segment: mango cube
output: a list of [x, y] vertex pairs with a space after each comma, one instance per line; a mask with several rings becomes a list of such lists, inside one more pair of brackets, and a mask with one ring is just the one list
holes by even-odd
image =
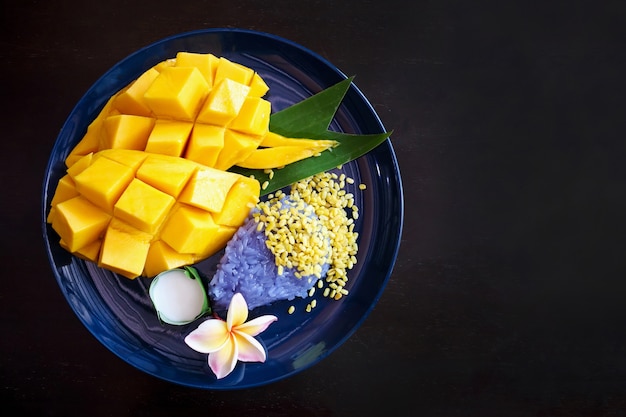
[[114, 216], [124, 221], [135, 228], [148, 233], [155, 233], [176, 201], [173, 197], [155, 188], [136, 178], [134, 178], [122, 194], [114, 207]]
[[180, 267], [186, 265], [192, 264], [196, 258], [194, 254], [179, 253], [160, 239], [152, 243], [148, 252], [144, 268], [144, 276], [153, 277], [164, 271]]
[[152, 235], [136, 229], [120, 220], [113, 218], [110, 223], [107, 229], [102, 243], [98, 265], [111, 270], [128, 278], [134, 278], [142, 274], [150, 246]]
[[212, 54], [195, 53], [187, 52], [177, 52], [175, 66], [186, 67], [196, 67], [201, 73], [209, 86], [212, 86], [214, 81], [215, 75], [219, 62], [219, 58]]
[[116, 96], [114, 103], [115, 108], [123, 114], [127, 114], [143, 116], [151, 116], [151, 111], [144, 98], [144, 94], [159, 74], [159, 72], [154, 68], [150, 68], [141, 75], [126, 89]]
[[197, 122], [225, 126], [236, 117], [249, 93], [250, 87], [227, 78], [220, 81], [211, 91], [203, 106], [198, 113]]
[[83, 156], [78, 159], [67, 169], [67, 173], [72, 179], [90, 165], [92, 161], [93, 153], [89, 153]]
[[[100, 250], [102, 242], [102, 239], [98, 239], [78, 249], [75, 253], [80, 258], [96, 263], [98, 262]], [[63, 246], [63, 243], [60, 244]]]
[[224, 146], [224, 136], [225, 128], [213, 125], [197, 123], [194, 126], [189, 139], [187, 148], [185, 152], [185, 158], [202, 164], [212, 168], [215, 164], [219, 154]]
[[224, 146], [219, 155], [214, 165], [214, 168], [222, 170], [227, 170], [238, 162], [246, 159], [259, 145], [261, 138], [258, 138], [227, 129], [224, 136]]
[[111, 216], [104, 212], [80, 195], [60, 203], [55, 206], [55, 213], [52, 224], [52, 228], [57, 232], [67, 247], [69, 251], [74, 252], [86, 245], [99, 238], [106, 229], [109, 223]]
[[193, 67], [165, 67], [156, 78], [144, 94], [144, 99], [154, 114], [160, 117], [169, 118], [187, 121], [193, 121], [201, 104], [203, 103], [209, 91], [209, 85], [198, 69]]
[[157, 119], [147, 141], [145, 148], [146, 152], [175, 156], [181, 156], [184, 150], [194, 123], [177, 121], [165, 119]]
[[76, 191], [75, 184], [69, 174], [65, 174], [59, 181], [56, 188], [55, 192], [51, 201], [51, 206], [54, 207], [59, 203], [70, 199], [79, 195], [78, 191]]
[[93, 163], [74, 178], [76, 185], [76, 190], [90, 201], [107, 212], [112, 213], [114, 204], [122, 193], [130, 183], [134, 177], [134, 173], [131, 168], [110, 159], [101, 157], [96, 159]]
[[213, 215], [214, 221], [222, 225], [237, 227], [243, 224], [250, 211], [258, 201], [258, 197], [260, 192], [260, 185], [258, 181], [248, 177], [241, 177], [230, 189], [223, 207], [221, 211]]
[[161, 239], [179, 253], [200, 253], [218, 229], [218, 225], [213, 220], [211, 213], [194, 207], [180, 205], [170, 216], [161, 231]]
[[205, 210], [216, 213], [222, 210], [227, 195], [230, 189], [240, 176], [232, 173], [215, 169], [204, 167], [196, 171], [180, 195], [178, 201]]
[[251, 81], [249, 85], [251, 89], [249, 93], [250, 96], [258, 97], [262, 97], [269, 91], [269, 87], [258, 73], [255, 72]]
[[108, 117], [104, 122], [104, 130], [105, 134], [101, 137], [101, 149], [114, 149], [118, 148], [125, 149], [144, 150], [149, 136], [155, 122], [154, 118], [148, 117], [124, 114], [121, 114]]
[[159, 72], [162, 72], [165, 68], [169, 68], [170, 67], [175, 66], [175, 59], [171, 59], [171, 58], [160, 62], [153, 67], [155, 69]]
[[137, 171], [136, 178], [175, 198], [177, 198], [198, 166], [190, 161], [180, 158], [174, 158], [160, 157], [160, 155], [149, 155]]
[[271, 104], [269, 101], [256, 97], [247, 97], [244, 102], [238, 114], [233, 120], [228, 128], [252, 135], [261, 136], [265, 135], [269, 129], [269, 122], [271, 111]]
[[249, 85], [252, 80], [255, 72], [250, 68], [240, 64], [231, 61], [223, 57], [220, 57], [217, 67], [215, 77], [213, 84], [217, 85], [225, 79], [229, 79], [238, 83], [246, 85]]
[[218, 225], [216, 230], [212, 234], [211, 238], [204, 241], [204, 247], [199, 250], [195, 255], [196, 261], [204, 259], [211, 255], [215, 253], [222, 248], [226, 246], [227, 242], [232, 238], [237, 229], [236, 227], [231, 227], [222, 225]]
[[94, 159], [101, 158], [106, 158], [116, 162], [129, 168], [134, 172], [138, 169], [148, 155], [148, 154], [142, 151], [135, 150], [117, 149], [106, 149], [101, 151], [100, 151], [93, 156]]

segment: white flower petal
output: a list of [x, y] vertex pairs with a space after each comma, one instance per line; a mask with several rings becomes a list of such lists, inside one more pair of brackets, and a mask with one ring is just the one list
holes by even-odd
[[235, 328], [237, 331], [244, 332], [251, 336], [255, 336], [266, 330], [269, 325], [274, 322], [278, 320], [276, 316], [270, 315], [264, 315], [251, 320], [238, 326]]
[[264, 347], [253, 337], [245, 333], [236, 330], [232, 333], [235, 339], [238, 350], [238, 359], [245, 362], [265, 362], [266, 358], [266, 353]]
[[229, 332], [233, 327], [238, 326], [242, 324], [247, 320], [248, 314], [248, 308], [247, 303], [241, 293], [235, 293], [230, 302], [228, 311], [227, 316], [227, 324]]
[[201, 323], [198, 328], [191, 332], [184, 340], [187, 345], [196, 351], [202, 353], [210, 353], [222, 349], [229, 340], [230, 333], [228, 331], [226, 324], [223, 320], [215, 319], [210, 319]]
[[231, 334], [226, 344], [220, 350], [210, 353], [208, 357], [208, 364], [218, 379], [224, 378], [233, 371], [237, 363], [238, 351], [238, 347], [235, 341], [235, 337]]

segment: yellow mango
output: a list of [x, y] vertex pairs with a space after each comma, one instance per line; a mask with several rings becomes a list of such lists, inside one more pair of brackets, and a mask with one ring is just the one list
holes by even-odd
[[54, 195], [51, 201], [51, 206], [54, 207], [59, 203], [70, 199], [79, 195], [78, 191], [76, 190], [74, 181], [69, 174], [65, 174], [59, 181]]
[[55, 214], [56, 210], [55, 206], [51, 206], [48, 214], [46, 217], [46, 222], [50, 224], [52, 224], [54, 221]]
[[138, 275], [153, 276], [164, 271], [157, 269], [170, 265], [180, 266], [195, 263], [211, 255], [223, 247], [247, 216], [253, 203], [258, 201], [260, 189], [258, 181], [233, 173], [214, 169], [183, 158], [134, 150], [108, 149], [83, 157], [78, 166], [69, 168], [78, 171], [79, 166], [88, 163], [73, 179], [68, 174], [59, 181], [47, 219], [59, 236], [62, 247], [82, 258], [96, 262], [101, 266], [131, 278]]
[[96, 159], [93, 163], [74, 178], [76, 185], [76, 190], [94, 204], [110, 214], [113, 210], [113, 206], [119, 197], [134, 177], [134, 173], [132, 169], [108, 158], [101, 157]]
[[[96, 263], [98, 262], [100, 250], [102, 242], [102, 239], [98, 239], [80, 248], [74, 252], [77, 256], [83, 259]], [[67, 250], [69, 250], [62, 240], [59, 244]]]
[[158, 240], [151, 244], [147, 255], [144, 270], [144, 275], [151, 277], [155, 276], [164, 271], [195, 263], [196, 257], [194, 254], [180, 253], [172, 248], [162, 240]]
[[116, 218], [113, 218], [108, 225], [100, 250], [98, 265], [132, 279], [142, 274], [144, 268], [152, 237], [149, 233], [143, 232], [131, 226]]
[[221, 211], [229, 191], [232, 186], [241, 176], [236, 174], [206, 167], [202, 167], [195, 171], [184, 189], [177, 200], [195, 207], [216, 213]]
[[322, 151], [338, 145], [338, 142], [333, 140], [323, 140], [300, 138], [289, 138], [273, 132], [268, 132], [263, 138], [259, 146], [264, 147], [294, 146], [312, 149], [320, 152]]
[[247, 135], [231, 130], [226, 130], [224, 136], [224, 146], [218, 156], [217, 160], [214, 165], [214, 168], [221, 170], [227, 170], [238, 162], [247, 158], [258, 146], [262, 138]]
[[148, 152], [174, 156], [182, 156], [194, 123], [163, 119], [157, 119], [149, 136], [144, 150]]
[[76, 146], [71, 150], [65, 161], [66, 167], [70, 167], [81, 157], [90, 153], [96, 152], [100, 149], [101, 135], [102, 133], [104, 120], [108, 117], [113, 108], [113, 103], [115, 99], [116, 95], [115, 95], [109, 99], [99, 114], [88, 127], [86, 133]]
[[217, 85], [225, 79], [229, 79], [240, 84], [249, 85], [253, 78], [254, 72], [252, 69], [237, 63], [231, 61], [223, 57], [220, 57], [217, 67], [215, 77], [213, 84]]
[[114, 161], [131, 169], [134, 173], [144, 161], [148, 155], [148, 154], [142, 151], [122, 149], [105, 149], [93, 155], [93, 159], [104, 158]]
[[[163, 61], [151, 68], [112, 97], [89, 127], [86, 134], [66, 158], [66, 164], [69, 168], [85, 155], [111, 148], [143, 150], [147, 152], [183, 157], [207, 166], [225, 170], [235, 165], [277, 168], [321, 152], [336, 144], [337, 142], [302, 139], [283, 138], [281, 145], [271, 143], [271, 139], [276, 137], [268, 130], [271, 108], [270, 102], [261, 98], [270, 89], [262, 77], [252, 69], [224, 58], [218, 58], [214, 55], [182, 51], [174, 58]], [[309, 149], [294, 150], [286, 148], [271, 152], [251, 153], [259, 147], [298, 146]], [[267, 159], [271, 155], [282, 158], [271, 163]], [[152, 125], [146, 120], [154, 118]], [[244, 162], [249, 156], [253, 159]]]
[[220, 81], [214, 86], [204, 104], [198, 113], [197, 122], [225, 126], [236, 117], [242, 106], [250, 90], [249, 86], [227, 78]]
[[80, 195], [60, 203], [55, 206], [55, 214], [52, 223], [52, 228], [58, 233], [70, 252], [76, 251], [100, 237], [106, 228], [111, 218], [111, 216], [94, 205], [85, 198]]
[[164, 69], [170, 67], [175, 66], [176, 62], [175, 58], [171, 58], [160, 62], [156, 65], [153, 68], [157, 70], [158, 72], [162, 72]]
[[149, 136], [155, 122], [154, 118], [148, 117], [124, 114], [120, 114], [107, 117], [104, 122], [104, 135], [101, 136], [101, 149], [115, 149], [119, 148], [124, 149], [144, 150]]
[[173, 212], [163, 226], [160, 236], [162, 240], [179, 253], [197, 253], [202, 252], [206, 245], [211, 240], [214, 233], [218, 230], [218, 226], [213, 220], [211, 213], [207, 211], [193, 207], [183, 205], [179, 205]]
[[271, 110], [271, 106], [270, 102], [261, 98], [248, 96], [245, 100], [239, 112], [229, 125], [229, 128], [247, 134], [258, 136], [262, 136], [266, 135], [269, 129], [269, 123]]
[[314, 156], [317, 152], [316, 151], [298, 146], [280, 146], [276, 147], [257, 149], [248, 156], [245, 160], [238, 163], [237, 165], [244, 168], [257, 169], [267, 169], [278, 168], [291, 163]]
[[196, 261], [204, 259], [215, 253], [225, 246], [235, 233], [238, 227], [232, 227], [221, 225], [217, 225], [217, 229], [213, 231], [211, 239], [204, 241], [204, 247], [194, 256]]
[[155, 115], [159, 117], [190, 121], [195, 119], [198, 109], [205, 99], [209, 90], [209, 86], [203, 76], [197, 68], [191, 67], [165, 67], [162, 70], [144, 94], [144, 98], [147, 104]]
[[209, 86], [213, 85], [216, 71], [219, 63], [219, 58], [218, 58], [212, 54], [208, 54], [185, 52], [178, 52], [176, 55], [175, 66], [186, 67], [195, 67], [200, 71]]
[[255, 97], [262, 97], [269, 91], [269, 87], [258, 73], [255, 72], [251, 81], [249, 85], [251, 89], [250, 90], [249, 95]]
[[114, 207], [114, 216], [124, 221], [130, 225], [142, 231], [149, 233], [155, 233], [175, 203], [175, 198], [155, 188], [136, 178], [134, 178], [119, 198]]
[[209, 167], [213, 167], [217, 160], [218, 156], [224, 145], [224, 136], [225, 128], [213, 125], [199, 123], [195, 123], [189, 139], [185, 153], [185, 158], [202, 164]]
[[250, 210], [258, 201], [258, 196], [260, 192], [260, 185], [258, 181], [248, 177], [241, 177], [230, 189], [223, 207], [221, 211], [213, 215], [215, 222], [227, 226], [240, 226], [245, 220], [248, 215]]
[[152, 113], [144, 98], [144, 95], [146, 91], [159, 74], [159, 72], [154, 68], [150, 68], [138, 77], [135, 81], [131, 83], [129, 87], [122, 92], [115, 98], [114, 107], [123, 114], [137, 115], [142, 116], [151, 116]]
[[92, 161], [93, 153], [89, 153], [81, 157], [74, 162], [67, 170], [67, 174], [73, 179], [86, 168], [90, 165]]
[[136, 173], [137, 178], [161, 191], [168, 194], [173, 197], [177, 198], [197, 168], [197, 164], [182, 158], [163, 158], [156, 154], [154, 155], [149, 155], [138, 169]]

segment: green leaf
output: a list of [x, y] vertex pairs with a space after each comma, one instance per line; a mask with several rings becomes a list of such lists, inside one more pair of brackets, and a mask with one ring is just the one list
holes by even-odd
[[326, 132], [354, 77], [350, 77], [312, 96], [281, 111], [271, 115], [269, 128], [272, 132], [295, 138], [301, 137], [305, 138], [320, 139], [314, 136]]
[[360, 157], [376, 147], [386, 140], [392, 132], [365, 135], [361, 134], [349, 134], [327, 130], [354, 77], [350, 77], [310, 97], [279, 112], [272, 114], [270, 120], [270, 131], [292, 138], [326, 139], [338, 141], [339, 145], [326, 151], [322, 152], [320, 156], [312, 157], [290, 164], [283, 168], [274, 170], [274, 175], [272, 179], [262, 170], [256, 170], [234, 167], [230, 170], [247, 176], [252, 175], [262, 183], [268, 180], [269, 186], [261, 191], [261, 195], [265, 195], [318, 173], [330, 170]]

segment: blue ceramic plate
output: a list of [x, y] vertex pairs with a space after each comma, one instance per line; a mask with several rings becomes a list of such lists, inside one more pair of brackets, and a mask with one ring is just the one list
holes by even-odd
[[[276, 112], [347, 78], [337, 68], [320, 56], [292, 42], [269, 34], [235, 29], [217, 29], [185, 33], [162, 40], [140, 50], [118, 63], [92, 86], [78, 103], [63, 126], [52, 151], [43, 185], [42, 208], [43, 233], [51, 265], [62, 292], [81, 321], [100, 342], [126, 362], [153, 376], [185, 386], [219, 390], [253, 387], [279, 380], [309, 368], [330, 354], [356, 330], [377, 302], [390, 276], [398, 251], [403, 221], [403, 195], [399, 170], [391, 143], [387, 141], [363, 157], [344, 166], [344, 173], [369, 186], [365, 192], [356, 191], [361, 214], [355, 229], [360, 232], [358, 263], [349, 273], [349, 295], [337, 301], [318, 296], [316, 309], [309, 313], [304, 312], [308, 299], [280, 302], [253, 310], [249, 315], [273, 314], [280, 318], [258, 337], [267, 349], [268, 357], [265, 363], [239, 363], [233, 373], [219, 381], [209, 370], [206, 356], [190, 349], [182, 340], [198, 323], [182, 326], [169, 326], [159, 322], [148, 296], [149, 279], [129, 280], [76, 258], [58, 246], [58, 235], [44, 222], [57, 182], [65, 172], [63, 162], [68, 153], [81, 138], [108, 98], [158, 62], [175, 56], [178, 51], [211, 53], [254, 68], [271, 87], [267, 97]], [[352, 84], [331, 126], [333, 130], [361, 134], [380, 133], [386, 131], [366, 97]], [[197, 266], [207, 280], [217, 256]], [[286, 312], [293, 303], [297, 312], [291, 315]]]

